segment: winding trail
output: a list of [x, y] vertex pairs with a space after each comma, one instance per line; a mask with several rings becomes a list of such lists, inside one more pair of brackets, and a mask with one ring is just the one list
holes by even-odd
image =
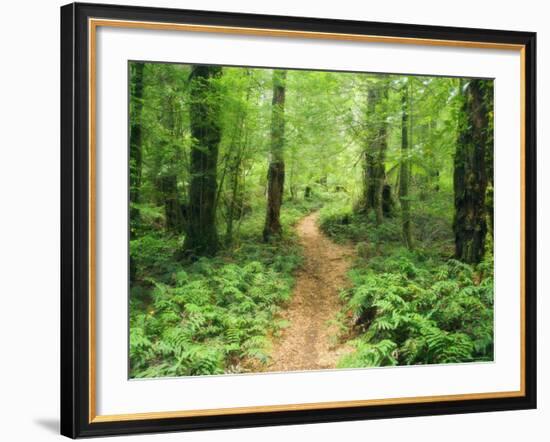
[[353, 255], [353, 248], [334, 243], [321, 232], [317, 223], [319, 212], [314, 212], [301, 220], [298, 224], [296, 230], [304, 250], [304, 264], [297, 273], [293, 296], [288, 307], [282, 314], [283, 318], [289, 321], [290, 325], [284, 329], [279, 340], [275, 342], [272, 354], [272, 361], [266, 371], [293, 371], [335, 368], [340, 357], [352, 349], [333, 341], [337, 330], [336, 326], [328, 321], [335, 319], [341, 307], [339, 292], [347, 283], [346, 274], [350, 265], [350, 259]]

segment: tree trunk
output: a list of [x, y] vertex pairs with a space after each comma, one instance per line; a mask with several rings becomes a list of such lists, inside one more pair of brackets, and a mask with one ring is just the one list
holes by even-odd
[[185, 252], [194, 256], [211, 255], [215, 254], [219, 246], [218, 235], [216, 225], [216, 215], [215, 204], [217, 185], [217, 166], [219, 143], [221, 138], [219, 89], [216, 81], [222, 74], [221, 67], [213, 66], [196, 66], [192, 67], [190, 79], [190, 129], [194, 141], [191, 149], [190, 162], [190, 179], [187, 229], [184, 245]]
[[282, 227], [280, 221], [280, 212], [283, 196], [285, 172], [284, 155], [283, 156], [285, 120], [284, 115], [286, 70], [273, 70], [273, 90], [272, 109], [271, 132], [271, 143], [270, 162], [268, 170], [268, 181], [267, 206], [265, 224], [263, 234], [263, 238], [266, 242], [275, 237], [282, 235]]
[[[231, 244], [233, 240], [233, 224], [234, 220], [239, 218], [242, 214], [244, 202], [244, 197], [242, 194], [242, 167], [243, 157], [248, 146], [249, 130], [247, 125], [248, 113], [248, 107], [239, 112], [233, 138], [231, 145], [230, 170], [230, 178], [228, 185], [230, 188], [230, 199], [227, 209], [226, 240], [227, 244]], [[248, 106], [252, 90], [252, 82], [249, 81], [245, 96], [245, 102]], [[250, 78], [250, 70], [245, 71], [249, 80]]]
[[231, 161], [232, 162], [231, 166], [230, 193], [229, 207], [227, 209], [226, 242], [231, 245], [233, 238], [233, 223], [242, 213], [242, 207], [244, 203], [242, 192], [240, 189], [240, 184], [242, 172], [241, 170], [242, 166], [242, 151], [244, 147], [241, 146], [241, 142], [239, 139], [239, 146], [236, 150], [235, 154]]
[[167, 167], [163, 167], [162, 173], [157, 180], [157, 189], [160, 196], [161, 202], [164, 207], [165, 221], [165, 228], [166, 232], [180, 234], [184, 232], [184, 221], [180, 198], [177, 185], [178, 181], [180, 159], [181, 156], [177, 126], [177, 112], [175, 104], [175, 96], [172, 93], [164, 98], [163, 107], [164, 107], [161, 121], [170, 139], [163, 141], [162, 150], [165, 152], [170, 152]]
[[296, 187], [294, 176], [295, 178], [296, 158], [296, 150], [294, 147], [290, 152], [290, 164], [289, 183], [288, 187], [290, 195], [290, 199], [293, 200], [297, 197], [297, 185]]
[[142, 124], [143, 105], [143, 81], [144, 63], [132, 63], [132, 69], [133, 79], [131, 95], [131, 111], [130, 144], [130, 202], [131, 206], [130, 213], [130, 236], [133, 237], [139, 221], [139, 210], [136, 206], [140, 201], [140, 192], [142, 177], [142, 162], [143, 164], [142, 141], [143, 136], [142, 132], [143, 122]]
[[[142, 130], [143, 124], [142, 120], [143, 108], [143, 88], [144, 63], [132, 63], [131, 70], [133, 78], [131, 94], [131, 100], [130, 152], [129, 171], [130, 201], [130, 218], [129, 222], [130, 228], [130, 240], [135, 240], [140, 223], [140, 212], [137, 206], [140, 201], [140, 193], [142, 178], [143, 152], [142, 153], [143, 135]], [[136, 274], [136, 268], [134, 260], [130, 258], [130, 281], [135, 280]]]
[[455, 252], [457, 259], [467, 263], [477, 263], [481, 261], [485, 250], [485, 242], [487, 230], [487, 222], [486, 191], [488, 182], [487, 169], [487, 149], [492, 149], [492, 131], [489, 126], [489, 111], [486, 95], [492, 95], [492, 91], [486, 85], [488, 81], [472, 79], [461, 85], [463, 92], [463, 100], [459, 132], [454, 161], [454, 173], [455, 213], [453, 225], [455, 236]]
[[236, 171], [233, 178], [231, 193], [231, 199], [229, 205], [228, 211], [228, 215], [226, 229], [226, 240], [229, 245], [232, 242], [233, 228], [233, 223], [235, 216], [235, 209], [238, 190], [238, 176]]
[[486, 172], [487, 179], [486, 204], [488, 219], [488, 232], [493, 238], [494, 234], [494, 152], [494, 116], [493, 112], [494, 100], [494, 85], [492, 81], [485, 82], [485, 94], [488, 129], [486, 147]]
[[409, 190], [410, 174], [409, 143], [409, 113], [410, 87], [407, 81], [403, 89], [402, 98], [402, 134], [399, 182], [399, 197], [401, 209], [402, 223], [402, 234], [404, 243], [407, 248], [411, 250], [413, 246], [410, 212]]
[[365, 143], [363, 172], [364, 180], [363, 186], [364, 190], [363, 199], [360, 210], [367, 214], [371, 210], [375, 210], [376, 222], [379, 225], [382, 221], [383, 215], [382, 198], [382, 194], [385, 177], [385, 158], [387, 147], [387, 128], [385, 107], [387, 98], [388, 89], [387, 80], [384, 79], [375, 85], [369, 88], [367, 96], [368, 101], [366, 118], [368, 127]]
[[392, 192], [391, 185], [386, 183], [382, 188], [382, 203], [381, 205], [384, 218], [391, 218], [394, 214], [394, 201], [392, 196]]
[[162, 195], [165, 215], [165, 227], [167, 232], [176, 233], [181, 233], [184, 229], [184, 224], [183, 213], [181, 209], [181, 204], [179, 200], [177, 186], [177, 177], [174, 175], [168, 175], [160, 178], [160, 190]]

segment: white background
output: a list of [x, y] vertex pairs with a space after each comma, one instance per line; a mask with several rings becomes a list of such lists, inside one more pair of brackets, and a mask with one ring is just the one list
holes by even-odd
[[[58, 439], [59, 301], [59, 87], [59, 2], [53, 0], [29, 1], [4, 4], [1, 34], [2, 65], [0, 69], [0, 190], [2, 209], [0, 217], [1, 285], [0, 323], [1, 349], [0, 375], [1, 439], [10, 441], [23, 440], [39, 441]], [[124, 0], [128, 4], [309, 16], [538, 31], [539, 172], [539, 319], [549, 304], [545, 296], [544, 265], [550, 243], [542, 226], [549, 221], [550, 213], [542, 199], [550, 179], [542, 175], [548, 154], [543, 148], [547, 144], [543, 126], [550, 94], [542, 79], [548, 76], [548, 61], [544, 56], [550, 46], [549, 17], [543, 2], [461, 1], [457, 2], [394, 0], [363, 2], [352, 0], [301, 2], [286, 0], [266, 2], [238, 0], [138, 1]], [[545, 440], [550, 432], [550, 392], [545, 374], [548, 370], [549, 346], [544, 344], [550, 336], [550, 322], [539, 321], [539, 410], [528, 411], [299, 426], [133, 437], [125, 440], [175, 440], [202, 441], [311, 440], [365, 439], [438, 441], [487, 440], [509, 441], [522, 439]]]

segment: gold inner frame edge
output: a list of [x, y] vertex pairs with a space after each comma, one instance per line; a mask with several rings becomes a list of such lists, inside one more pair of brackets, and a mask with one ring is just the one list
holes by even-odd
[[[189, 417], [244, 414], [249, 413], [290, 411], [373, 406], [451, 401], [523, 397], [526, 391], [525, 368], [525, 188], [525, 109], [526, 105], [525, 74], [525, 45], [500, 43], [369, 35], [239, 27], [121, 20], [88, 18], [88, 54], [89, 134], [88, 146], [89, 150], [89, 278], [89, 399], [88, 422], [92, 423]], [[380, 43], [505, 50], [518, 51], [520, 55], [520, 197], [521, 216], [520, 239], [520, 390], [512, 391], [377, 399], [274, 405], [268, 405], [210, 409], [184, 410], [104, 415], [96, 415], [96, 286], [95, 282], [96, 268], [96, 216], [96, 75], [96, 31], [99, 26], [107, 27], [198, 32], [245, 35], [301, 38]]]

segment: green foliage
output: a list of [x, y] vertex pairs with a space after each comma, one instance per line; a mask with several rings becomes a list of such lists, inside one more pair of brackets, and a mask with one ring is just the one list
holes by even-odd
[[[281, 218], [285, 233], [283, 240], [272, 244], [259, 243], [264, 220], [265, 206], [256, 208], [243, 218], [239, 239], [215, 258], [202, 258], [193, 263], [182, 262], [178, 252], [184, 237], [169, 236], [151, 227], [149, 232], [130, 242], [130, 255], [136, 266], [138, 277], [133, 281], [130, 302], [130, 377], [152, 377], [219, 374], [248, 371], [250, 366], [264, 365], [269, 362], [271, 341], [268, 335], [277, 335], [288, 324], [277, 318], [277, 313], [289, 299], [294, 281], [293, 273], [301, 263], [301, 251], [295, 243], [292, 226], [306, 214], [320, 207], [324, 202], [318, 196], [310, 200], [296, 199], [283, 206]], [[157, 213], [145, 206], [143, 219], [154, 219]]]
[[401, 237], [399, 220], [390, 218], [378, 226], [374, 225], [374, 213], [372, 212], [367, 216], [355, 212], [352, 208], [349, 202], [340, 202], [336, 204], [331, 204], [323, 207], [320, 212], [320, 226], [323, 231], [338, 242], [352, 242], [356, 243], [368, 241], [371, 247], [375, 248], [380, 244], [395, 241], [399, 241]]
[[181, 267], [171, 275], [168, 283], [153, 282], [147, 297], [136, 293], [131, 297], [130, 312], [130, 357], [131, 377], [150, 377], [196, 375], [207, 375], [246, 371], [246, 364], [253, 360], [263, 364], [268, 363], [270, 344], [267, 334], [276, 332], [287, 324], [274, 319], [281, 306], [289, 299], [293, 282], [292, 273], [300, 261], [298, 250], [290, 244], [259, 248], [256, 244], [248, 244], [235, 253], [233, 258], [203, 258], [194, 263]]
[[395, 248], [390, 255], [373, 257], [367, 266], [359, 265], [349, 273], [354, 286], [346, 292], [347, 307], [353, 314], [360, 335], [352, 342], [357, 350], [341, 359], [339, 367], [348, 367], [471, 362], [476, 361], [489, 361], [493, 359], [493, 273], [486, 271], [492, 268], [492, 261], [490, 257], [476, 268], [455, 260], [442, 260], [438, 255], [421, 252], [411, 252], [403, 248]]
[[[289, 70], [286, 77], [285, 132], [281, 152], [286, 168], [281, 212], [282, 240], [268, 244], [261, 243], [266, 214], [267, 172], [271, 147], [272, 103], [272, 69], [225, 67], [211, 81], [212, 87], [193, 100], [192, 66], [168, 63], [131, 63], [129, 117], [132, 147], [130, 157], [131, 224], [130, 259], [130, 377], [149, 377], [216, 374], [247, 371], [269, 363], [271, 339], [288, 325], [276, 315], [290, 298], [294, 272], [301, 262], [301, 251], [297, 246], [293, 227], [305, 215], [320, 208], [320, 226], [334, 241], [352, 243], [358, 256], [351, 274], [352, 287], [343, 294], [346, 307], [335, 320], [345, 337], [352, 335], [356, 351], [339, 361], [342, 367], [463, 362], [493, 360], [493, 311], [492, 238], [487, 238], [487, 259], [474, 267], [449, 259], [453, 251], [453, 160], [462, 109], [458, 78]], [[197, 209], [211, 211], [220, 246], [217, 256], [189, 262], [183, 246], [190, 237], [191, 184], [196, 177], [209, 175], [192, 167], [192, 153], [200, 137], [191, 130], [198, 105], [215, 104], [208, 138], [216, 137], [215, 176], [209, 183], [210, 196], [205, 203], [201, 192]], [[376, 226], [374, 210], [360, 214], [358, 208], [367, 179], [363, 163], [370, 143], [380, 126], [384, 126], [383, 186], [390, 192], [393, 213]], [[415, 252], [402, 248], [401, 202], [408, 201]], [[406, 153], [402, 153], [402, 85], [409, 84], [409, 144]], [[411, 166], [408, 196], [399, 200], [400, 167], [405, 161]], [[387, 93], [369, 110], [369, 91], [383, 83]], [[347, 330], [348, 311], [352, 313], [355, 326]], [[144, 65], [139, 80], [135, 70], [138, 64]]]
[[172, 237], [166, 237], [157, 233], [151, 233], [139, 237], [130, 241], [130, 259], [135, 263], [137, 271], [136, 273], [142, 281], [146, 280], [151, 277], [164, 279], [171, 273], [177, 270], [178, 266], [175, 256], [179, 246], [178, 238]]
[[[291, 199], [287, 197], [284, 201], [281, 212], [281, 222], [286, 236], [290, 237], [294, 235], [293, 226], [305, 215], [314, 211], [322, 207], [326, 203], [331, 201], [335, 198], [334, 194], [318, 192], [313, 198], [309, 199], [299, 198]], [[254, 241], [261, 241], [262, 230], [265, 222], [265, 214], [266, 208], [265, 199], [252, 201], [252, 209], [250, 213], [243, 218], [239, 226], [239, 238], [241, 242]]]

